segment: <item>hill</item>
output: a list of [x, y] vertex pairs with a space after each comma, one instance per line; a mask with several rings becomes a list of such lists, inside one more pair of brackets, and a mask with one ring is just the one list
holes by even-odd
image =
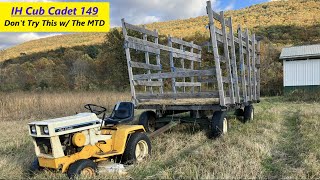
[[77, 33], [75, 34], [70, 34], [60, 35], [29, 41], [18, 45], [4, 50], [0, 52], [0, 61], [2, 61], [20, 56], [20, 53], [24, 53], [28, 55], [35, 53], [41, 52], [58, 49], [58, 48], [63, 47], [68, 48], [66, 47], [71, 47], [84, 45], [89, 46], [87, 45], [101, 44], [104, 40], [105, 33]]
[[[237, 10], [227, 11], [225, 15], [233, 17], [234, 25], [240, 24], [247, 25], [245, 27], [258, 34], [266, 37], [272, 42], [281, 46], [288, 45], [306, 43], [308, 44], [320, 42], [320, 18], [318, 18], [318, 14], [320, 11], [320, 1], [314, 0], [292, 0], [290, 1], [276, 1], [260, 4]], [[104, 40], [104, 33], [79, 33], [77, 34], [71, 34], [55, 36], [27, 42], [5, 50], [0, 53], [0, 61], [6, 60], [10, 58], [14, 58], [20, 56], [20, 53], [24, 53], [28, 54], [56, 49], [62, 47], [71, 47], [75, 46], [101, 44]], [[191, 36], [198, 32], [207, 36], [209, 35], [205, 27], [207, 26], [208, 20], [207, 16], [200, 16], [200, 17], [147, 24], [146, 27], [150, 29], [158, 29], [160, 34], [165, 35], [171, 34], [176, 37], [186, 37]]]

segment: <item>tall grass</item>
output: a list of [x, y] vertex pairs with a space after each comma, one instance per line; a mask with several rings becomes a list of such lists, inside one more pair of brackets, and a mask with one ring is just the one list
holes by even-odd
[[[197, 126], [191, 125], [181, 125], [157, 137], [152, 140], [152, 156], [144, 162], [130, 166], [127, 175], [110, 174], [110, 173], [98, 175], [97, 179], [116, 178], [152, 179], [157, 178], [197, 178], [202, 179], [267, 178], [320, 178], [320, 140], [318, 135], [320, 111], [320, 104], [299, 102], [289, 103], [281, 98], [264, 98], [261, 103], [255, 105], [255, 121], [243, 124], [229, 116], [231, 127], [227, 135], [216, 140], [207, 139], [204, 132]], [[26, 171], [34, 157], [33, 145], [28, 134], [27, 123], [31, 121], [63, 116], [83, 111], [82, 105], [86, 103], [94, 103], [103, 105], [111, 109], [116, 101], [131, 99], [129, 94], [110, 92], [100, 92], [82, 93], [44, 93], [40, 94], [28, 93], [22, 93], [0, 94], [1, 109], [0, 134], [0, 179], [6, 179], [11, 178], [20, 179], [28, 177]], [[66, 175], [58, 172], [44, 171], [36, 174], [33, 178], [58, 178], [66, 179]]]

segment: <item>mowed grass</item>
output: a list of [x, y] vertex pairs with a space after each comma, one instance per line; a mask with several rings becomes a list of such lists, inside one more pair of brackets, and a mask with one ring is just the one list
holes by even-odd
[[[263, 98], [261, 103], [255, 105], [255, 120], [244, 125], [230, 116], [231, 127], [227, 135], [215, 140], [207, 139], [204, 132], [196, 126], [190, 125], [181, 125], [157, 137], [152, 140], [152, 156], [145, 161], [130, 167], [127, 175], [109, 174], [99, 174], [96, 179], [116, 178], [152, 179], [157, 178], [194, 178], [209, 179], [254, 178], [320, 178], [320, 139], [318, 131], [320, 127], [320, 103], [297, 103], [285, 101], [280, 96], [272, 98]], [[27, 123], [32, 121], [69, 115], [84, 111], [82, 106], [87, 103], [94, 103], [106, 106], [110, 110], [117, 101], [130, 100], [130, 95], [125, 93], [105, 92], [77, 93], [21, 93], [1, 94], [0, 99], [1, 106], [0, 137], [0, 179], [16, 178], [58, 178], [67, 179], [66, 175], [58, 172], [44, 171], [30, 177], [26, 172], [32, 161], [35, 157], [32, 143], [28, 133]]]

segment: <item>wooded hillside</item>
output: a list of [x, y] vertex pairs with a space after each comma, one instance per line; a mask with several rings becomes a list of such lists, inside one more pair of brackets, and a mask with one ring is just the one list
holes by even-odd
[[[128, 90], [128, 80], [125, 57], [123, 47], [122, 32], [118, 29], [112, 29], [110, 33], [104, 34], [95, 33], [89, 34], [72, 34], [52, 37], [28, 42], [6, 50], [1, 53], [0, 57], [5, 61], [1, 64], [0, 81], [0, 91], [25, 90], [80, 90], [105, 89]], [[261, 50], [262, 54], [261, 65], [261, 89], [263, 95], [272, 95], [281, 94], [282, 90], [282, 66], [278, 59], [282, 47], [288, 45], [307, 44], [320, 43], [320, 18], [317, 17], [320, 11], [320, 1], [314, 0], [297, 0], [295, 1], [280, 1], [265, 3], [234, 11], [228, 11], [225, 15], [233, 17], [234, 25], [239, 24], [244, 24], [253, 32], [264, 37]], [[208, 40], [209, 36], [208, 30], [206, 26], [208, 22], [207, 16], [201, 16], [201, 17], [163, 22], [153, 23], [145, 26], [149, 29], [158, 29], [161, 35], [160, 44], [168, 33], [176, 37], [181, 37], [187, 40], [192, 40], [199, 44], [200, 43]], [[19, 57], [9, 59], [6, 57], [14, 56], [14, 54], [19, 56]], [[19, 55], [28, 51], [26, 55], [20, 56]], [[52, 39], [56, 39], [55, 43], [52, 44]]]

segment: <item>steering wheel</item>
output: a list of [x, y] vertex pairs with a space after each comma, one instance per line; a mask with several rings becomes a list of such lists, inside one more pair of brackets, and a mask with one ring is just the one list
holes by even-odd
[[87, 104], [83, 107], [93, 113], [96, 113], [94, 114], [99, 115], [105, 112], [106, 112], [107, 109], [105, 107], [96, 105], [94, 104]]

